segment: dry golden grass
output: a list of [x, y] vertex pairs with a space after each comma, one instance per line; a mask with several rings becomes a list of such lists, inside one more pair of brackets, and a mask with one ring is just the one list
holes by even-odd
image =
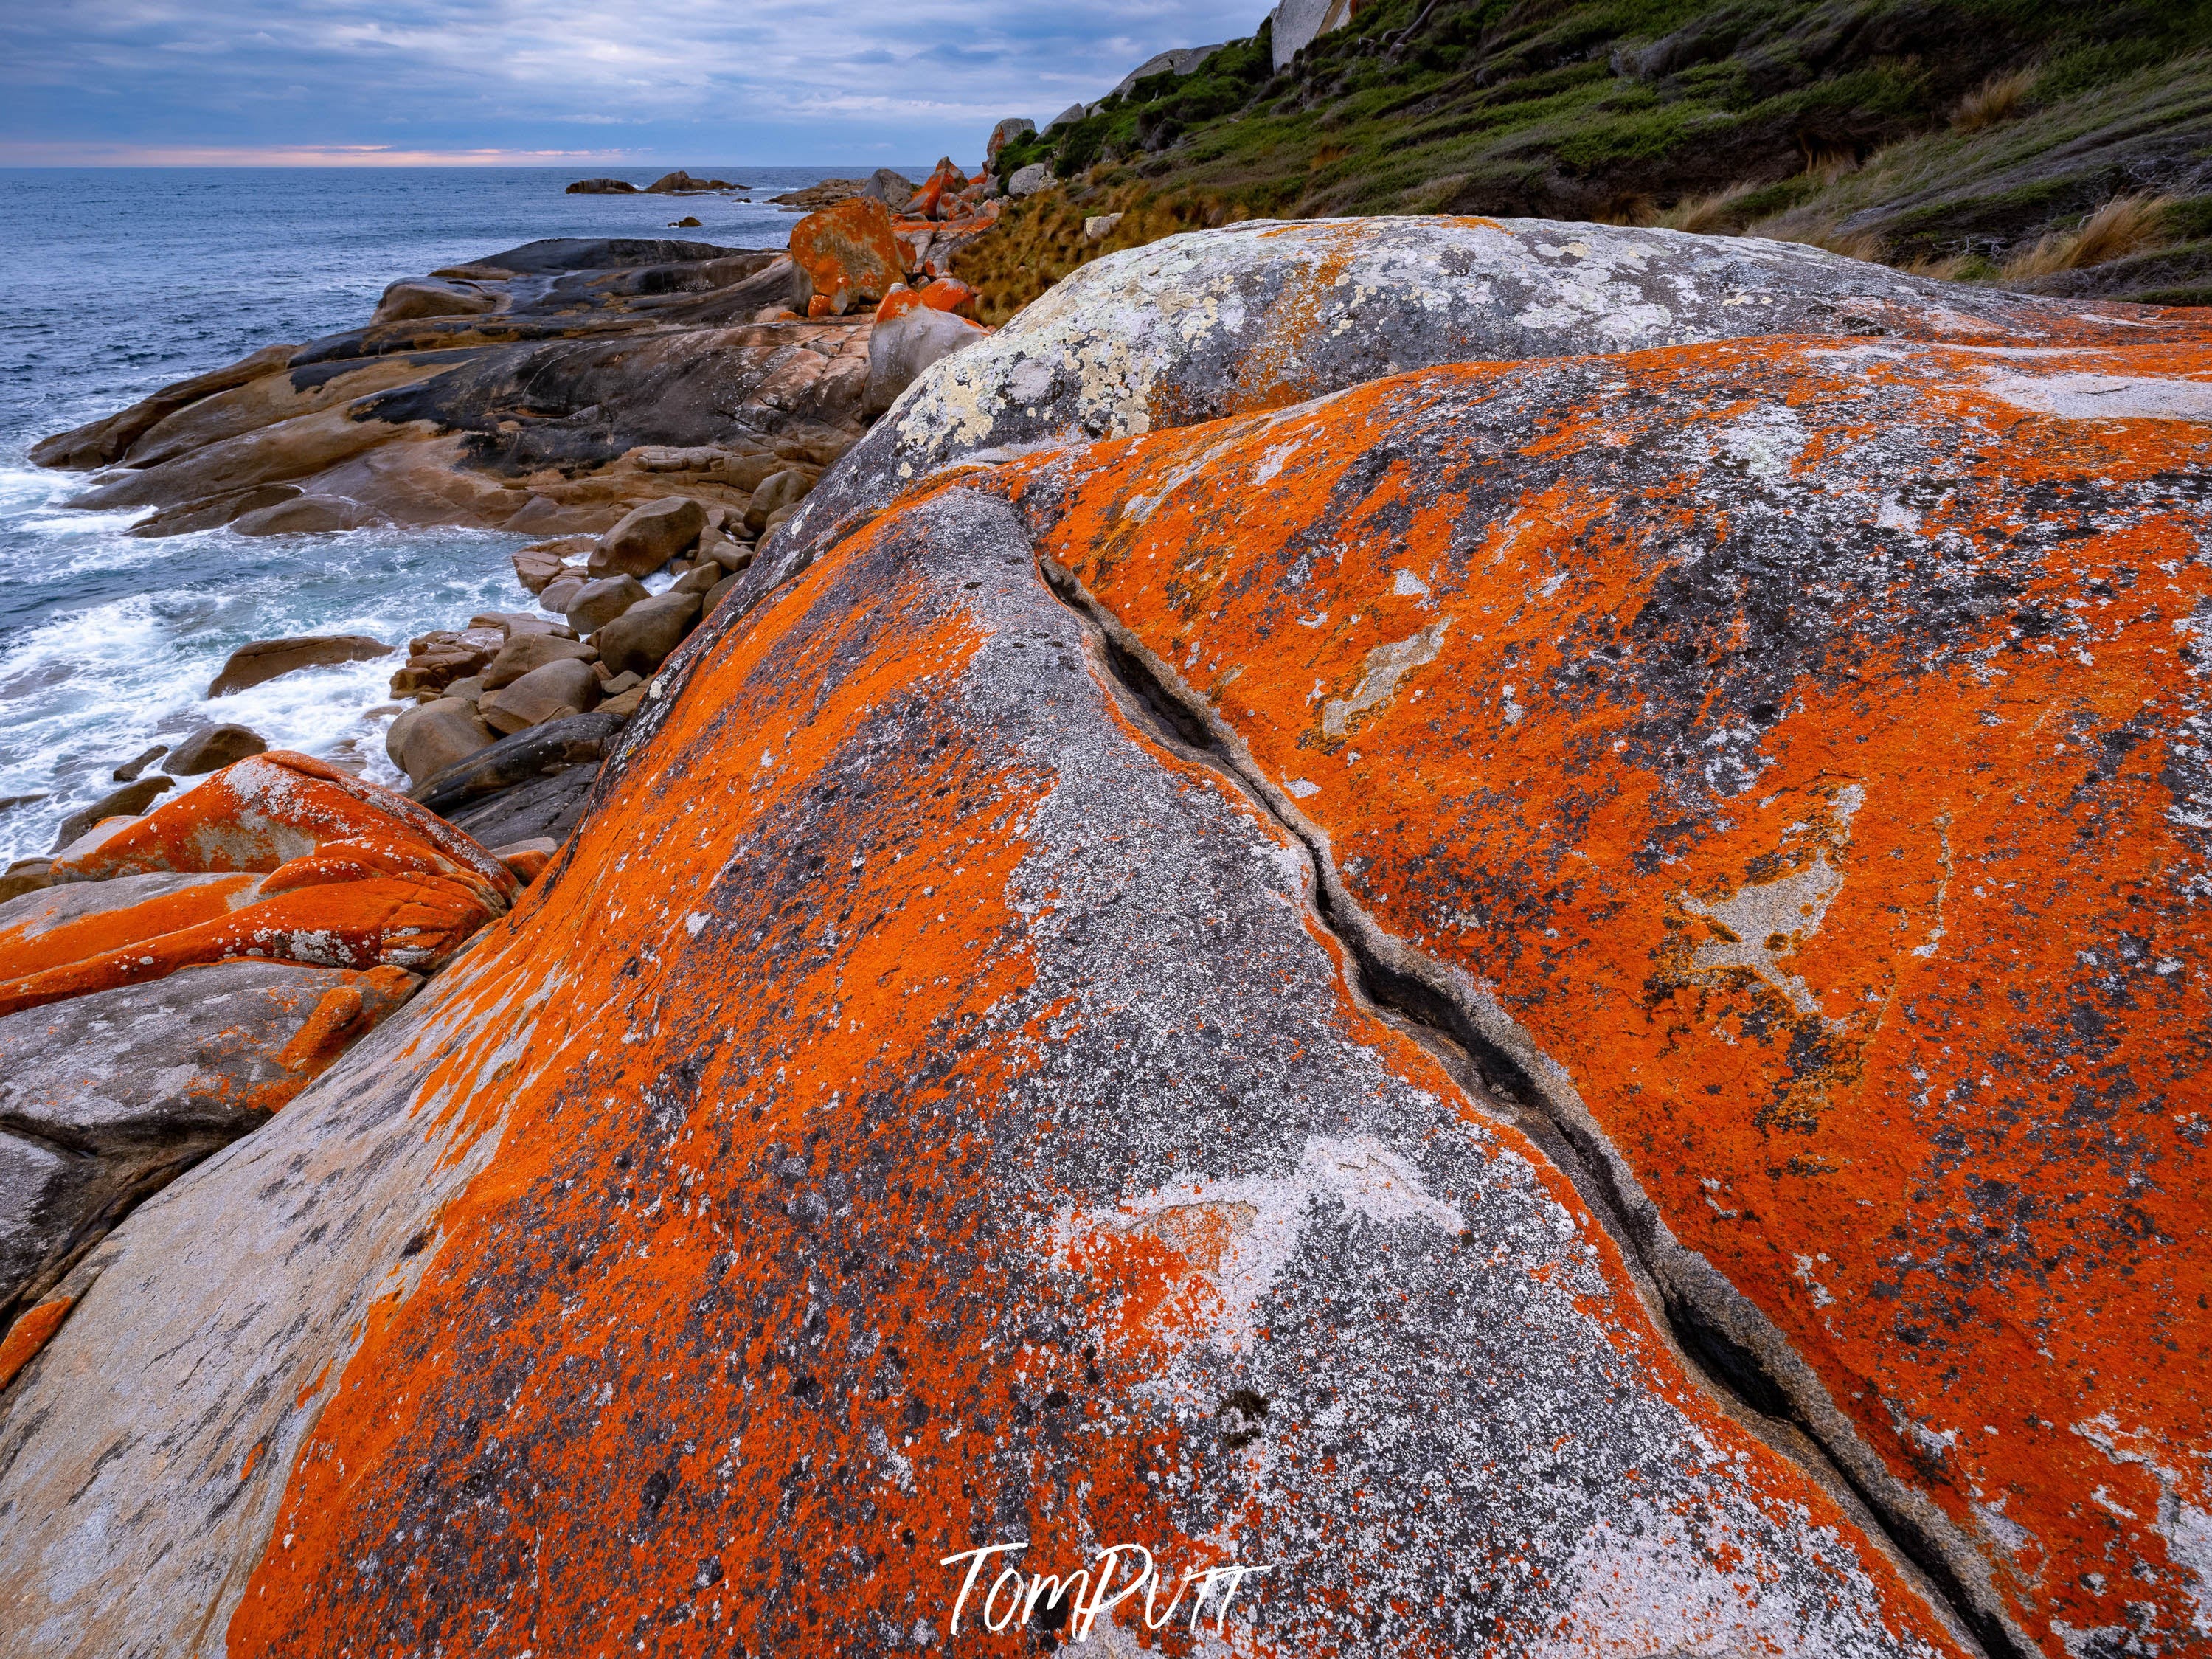
[[1957, 281], [1977, 264], [1974, 257], [1967, 254], [1954, 254], [1940, 257], [1923, 255], [1916, 258], [1901, 268], [1905, 274], [1945, 281]]
[[2170, 196], [2137, 193], [2112, 198], [2094, 211], [2075, 230], [2048, 233], [2033, 244], [2017, 251], [2002, 265], [2000, 276], [2008, 280], [2021, 280], [2094, 266], [2153, 247], [2164, 240], [2166, 216], [2176, 200]]
[[1804, 173], [1823, 185], [1828, 185], [1858, 170], [1862, 164], [1856, 152], [1849, 149], [1822, 149], [1810, 151]]
[[1655, 222], [1662, 227], [1698, 234], [1723, 234], [1732, 231], [1738, 221], [1737, 205], [1759, 186], [1746, 181], [1709, 194], [1683, 198], [1660, 214]]
[[1658, 222], [1659, 216], [1656, 204], [1650, 196], [1638, 193], [1618, 197], [1589, 216], [1589, 222], [1632, 228], [1654, 225]]
[[2033, 68], [1994, 76], [1964, 97], [1952, 112], [1951, 125], [1960, 132], [1978, 131], [1999, 124], [2016, 115], [2037, 82], [2039, 71]]
[[1837, 216], [1823, 216], [1812, 208], [1802, 208], [1759, 222], [1739, 234], [1805, 245], [1858, 260], [1879, 263], [1886, 249], [1882, 238], [1870, 231], [1845, 231]]

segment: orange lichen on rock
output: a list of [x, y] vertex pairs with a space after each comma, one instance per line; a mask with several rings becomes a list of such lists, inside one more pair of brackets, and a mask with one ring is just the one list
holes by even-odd
[[[913, 501], [708, 647], [530, 906], [493, 927], [421, 1023], [477, 1035], [409, 1058], [417, 1109], [498, 1145], [441, 1215], [413, 1289], [379, 1303], [307, 1431], [225, 1633], [228, 1652], [411, 1651], [441, 1635], [559, 1653], [637, 1637], [661, 1653], [884, 1651], [946, 1640], [961, 1578], [945, 1557], [1006, 1539], [1026, 1540], [1018, 1571], [1071, 1574], [1107, 1542], [1143, 1543], [1174, 1573], [1237, 1556], [1284, 1575], [1228, 1622], [1241, 1652], [1365, 1653], [1384, 1609], [1405, 1651], [1729, 1649], [1931, 1657], [1964, 1652], [1828, 1492], [1735, 1423], [1683, 1373], [1571, 1186], [1522, 1135], [1479, 1113], [1433, 1058], [1358, 1004], [1308, 909], [1293, 843], [1217, 774], [1173, 753], [1115, 698], [1084, 627], [1039, 581], [1026, 536], [1004, 502], [954, 487]], [[526, 1048], [507, 1036], [518, 1008], [539, 1009]]]
[[917, 308], [953, 313], [974, 322], [975, 306], [979, 297], [976, 290], [956, 278], [940, 277], [915, 289], [901, 285], [885, 296], [876, 309], [875, 320], [882, 324]]
[[1279, 413], [1077, 450], [1009, 471], [1055, 560], [1328, 854], [1344, 899], [1451, 1000], [1504, 1083], [1589, 1131], [1650, 1231], [1662, 1283], [1691, 1295], [1701, 1256], [1750, 1303], [1736, 1359], [1900, 1505], [1932, 1497], [1962, 1595], [2060, 1659], [2083, 1641], [2178, 1652], [2203, 1638], [2212, 1234], [2204, 1202], [2212, 774], [2206, 768], [2212, 348], [2172, 315], [2135, 347], [2033, 350], [1781, 338], [1403, 375]]
[[374, 851], [385, 873], [411, 872], [453, 881], [479, 892], [494, 908], [504, 908], [520, 887], [499, 860], [458, 829], [405, 796], [355, 777], [307, 756], [275, 750], [240, 761], [88, 850], [57, 860], [52, 873], [57, 884], [151, 872], [271, 872], [337, 842], [355, 854]]
[[25, 1310], [11, 1322], [0, 1340], [0, 1390], [4, 1390], [26, 1365], [41, 1352], [60, 1328], [74, 1304], [72, 1298], [57, 1295]]
[[155, 980], [187, 965], [246, 957], [355, 969], [384, 965], [422, 972], [441, 962], [521, 890], [514, 872], [463, 833], [409, 799], [300, 756], [277, 751], [238, 762], [187, 793], [54, 866], [60, 886], [16, 902], [21, 919], [0, 933], [0, 1015], [97, 990]]
[[[905, 276], [908, 258], [895, 233], [890, 211], [879, 198], [855, 196], [799, 221], [791, 232], [790, 253], [795, 270], [794, 305], [811, 316], [842, 314], [859, 301], [878, 301]], [[824, 303], [818, 313], [815, 308], [817, 300]]]

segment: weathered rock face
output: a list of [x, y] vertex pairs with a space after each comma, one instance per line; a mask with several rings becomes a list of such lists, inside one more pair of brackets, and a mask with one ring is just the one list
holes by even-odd
[[1784, 341], [1407, 376], [1297, 410], [1093, 450], [1035, 474], [1042, 544], [1338, 872], [1338, 900], [1462, 1043], [1495, 1057], [1602, 1171], [1664, 1292], [1711, 1327], [1753, 1393], [1802, 1419], [2000, 1620], [2058, 1654], [2191, 1648], [2209, 1592], [2196, 1517], [2212, 1511], [2205, 1373], [2212, 1363], [2212, 1222], [2203, 1200], [2204, 1054], [2174, 1035], [2207, 1030], [2205, 696], [2206, 503], [2212, 499], [2212, 328], [2196, 343], [2066, 351]]
[[[149, 985], [120, 987], [0, 1018], [0, 1321], [46, 1293], [88, 1245], [143, 1195], [262, 1122], [401, 1003], [420, 981], [392, 967], [356, 971], [236, 959], [186, 969]], [[225, 878], [137, 877], [106, 885]], [[24, 900], [0, 910], [0, 927], [13, 922]]]
[[763, 476], [796, 464], [820, 469], [858, 436], [866, 364], [866, 324], [753, 324], [754, 315], [790, 292], [792, 267], [781, 256], [684, 241], [566, 240], [529, 244], [429, 279], [395, 284], [368, 327], [254, 356], [38, 447], [41, 465], [113, 468], [75, 503], [100, 509], [157, 508], [135, 532], [155, 536], [230, 523], [258, 534], [340, 530], [373, 523], [506, 526], [545, 535], [605, 530], [634, 505], [679, 492], [708, 503], [739, 503]]
[[[1860, 1655], [1960, 1651], [1838, 1501], [1729, 1416], [1680, 1367], [1609, 1243], [1538, 1148], [1352, 993], [1310, 908], [1299, 851], [1227, 782], [1119, 706], [1087, 629], [1040, 581], [1020, 520], [1002, 502], [953, 491], [840, 549], [805, 586], [718, 644], [666, 723], [513, 922], [268, 1129], [134, 1220], [106, 1273], [10, 1395], [9, 1455], [0, 1595], [40, 1587], [40, 1643], [173, 1646], [213, 1619], [233, 1653], [262, 1650], [308, 1628], [332, 1647], [402, 1649], [517, 1611], [513, 1574], [538, 1551], [559, 1559], [511, 1640], [564, 1651], [655, 1607], [664, 1646], [890, 1652], [945, 1639], [958, 1582], [940, 1558], [999, 1538], [1029, 1538], [1031, 1566], [1073, 1565], [1106, 1540], [1140, 1540], [1180, 1569], [1232, 1527], [1243, 1560], [1279, 1564], [1254, 1623], [1285, 1651], [1368, 1651], [1370, 1608], [1390, 1604], [1415, 1649], [1706, 1646]], [[289, 1159], [299, 1171], [234, 1231], [221, 1291], [174, 1262], [208, 1213]], [[185, 1396], [118, 1449], [99, 1425], [135, 1406], [154, 1357]], [[269, 1271], [335, 1202], [356, 1223], [304, 1273]], [[149, 1490], [151, 1467], [232, 1467], [246, 1444], [264, 1447], [242, 1480]], [[773, 984], [775, 998], [695, 1000], [691, 987]], [[264, 1383], [249, 1400], [208, 1375], [250, 1363]], [[628, 858], [651, 879], [616, 900], [604, 874]], [[826, 1583], [813, 1563], [855, 1550], [869, 1570]], [[167, 1259], [159, 1311], [139, 1305], [157, 1255]], [[79, 1397], [68, 1414], [42, 1406], [66, 1378]], [[665, 811], [677, 774], [701, 811]], [[369, 1318], [369, 1281], [402, 1289]], [[316, 1149], [352, 1144], [344, 1176]], [[558, 1358], [586, 1329], [592, 1358]]]
[[793, 551], [852, 526], [919, 478], [974, 456], [994, 460], [1029, 446], [1145, 432], [1291, 404], [1394, 373], [1441, 362], [1569, 356], [1774, 333], [1900, 337], [2026, 343], [2124, 336], [2135, 325], [2095, 310], [1927, 280], [1798, 246], [1646, 229], [1513, 220], [1384, 218], [1247, 224], [1176, 237], [1101, 259], [1073, 273], [977, 349], [929, 374], [829, 475], [782, 544]]
[[[1813, 331], [1364, 376], [1356, 356], [1228, 348], [1211, 268], [1152, 295], [1231, 384], [1133, 405], [1147, 430], [855, 484], [872, 516], [779, 586], [757, 564], [675, 654], [597, 769], [593, 809], [511, 913], [262, 1130], [175, 1182], [71, 1273], [0, 1408], [0, 1592], [30, 1653], [412, 1652], [453, 1642], [562, 1654], [622, 1638], [667, 1652], [997, 1651], [975, 1628], [999, 1572], [1069, 1574], [1124, 1542], [1185, 1567], [1265, 1565], [1206, 1652], [2161, 1656], [2195, 1650], [2205, 1596], [2207, 1212], [2199, 1200], [2207, 961], [2203, 496], [2212, 486], [2212, 326], [2185, 314], [1881, 299], [1882, 336]], [[1146, 385], [1183, 386], [1173, 339], [1109, 307], [1068, 361], [1156, 363]], [[1033, 1602], [1024, 1626], [1135, 1651], [1141, 1596], [1098, 1621]], [[1345, 377], [1310, 403], [1253, 393], [1268, 365]], [[958, 1552], [1017, 1540], [962, 1601]], [[1029, 418], [979, 381], [984, 427]], [[469, 818], [466, 769], [430, 793]]]

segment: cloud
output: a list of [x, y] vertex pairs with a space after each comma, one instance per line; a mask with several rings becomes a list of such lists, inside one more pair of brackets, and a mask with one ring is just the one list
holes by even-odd
[[623, 125], [633, 160], [823, 161], [894, 149], [915, 161], [944, 150], [973, 161], [992, 122], [1007, 113], [1043, 119], [1077, 98], [1096, 98], [1153, 52], [1249, 33], [1266, 10], [1260, 0], [1070, 0], [1047, 8], [1002, 0], [855, 0], [834, 10], [811, 0], [479, 0], [465, 8], [426, 0], [76, 0], [71, 5], [0, 7], [0, 158], [23, 162], [74, 146], [143, 153], [349, 154], [359, 145], [429, 156], [574, 155], [579, 126]]

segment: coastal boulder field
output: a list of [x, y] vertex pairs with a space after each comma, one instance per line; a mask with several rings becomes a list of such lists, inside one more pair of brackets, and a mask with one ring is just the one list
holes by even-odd
[[[32, 1655], [1022, 1653], [1583, 1656], [2184, 1656], [2212, 1641], [2212, 1249], [2205, 1031], [2212, 1029], [2212, 319], [2200, 313], [2033, 300], [1916, 278], [1802, 247], [1584, 225], [1454, 219], [1238, 225], [1097, 260], [999, 331], [928, 365], [735, 569], [700, 569], [716, 595], [605, 732], [581, 822], [528, 887], [417, 826], [482, 924], [411, 998], [251, 1132], [131, 1212], [0, 1343], [0, 1598], [10, 1650]], [[206, 844], [171, 815], [258, 756], [84, 854], [119, 878]], [[538, 645], [514, 686], [585, 659]]]

